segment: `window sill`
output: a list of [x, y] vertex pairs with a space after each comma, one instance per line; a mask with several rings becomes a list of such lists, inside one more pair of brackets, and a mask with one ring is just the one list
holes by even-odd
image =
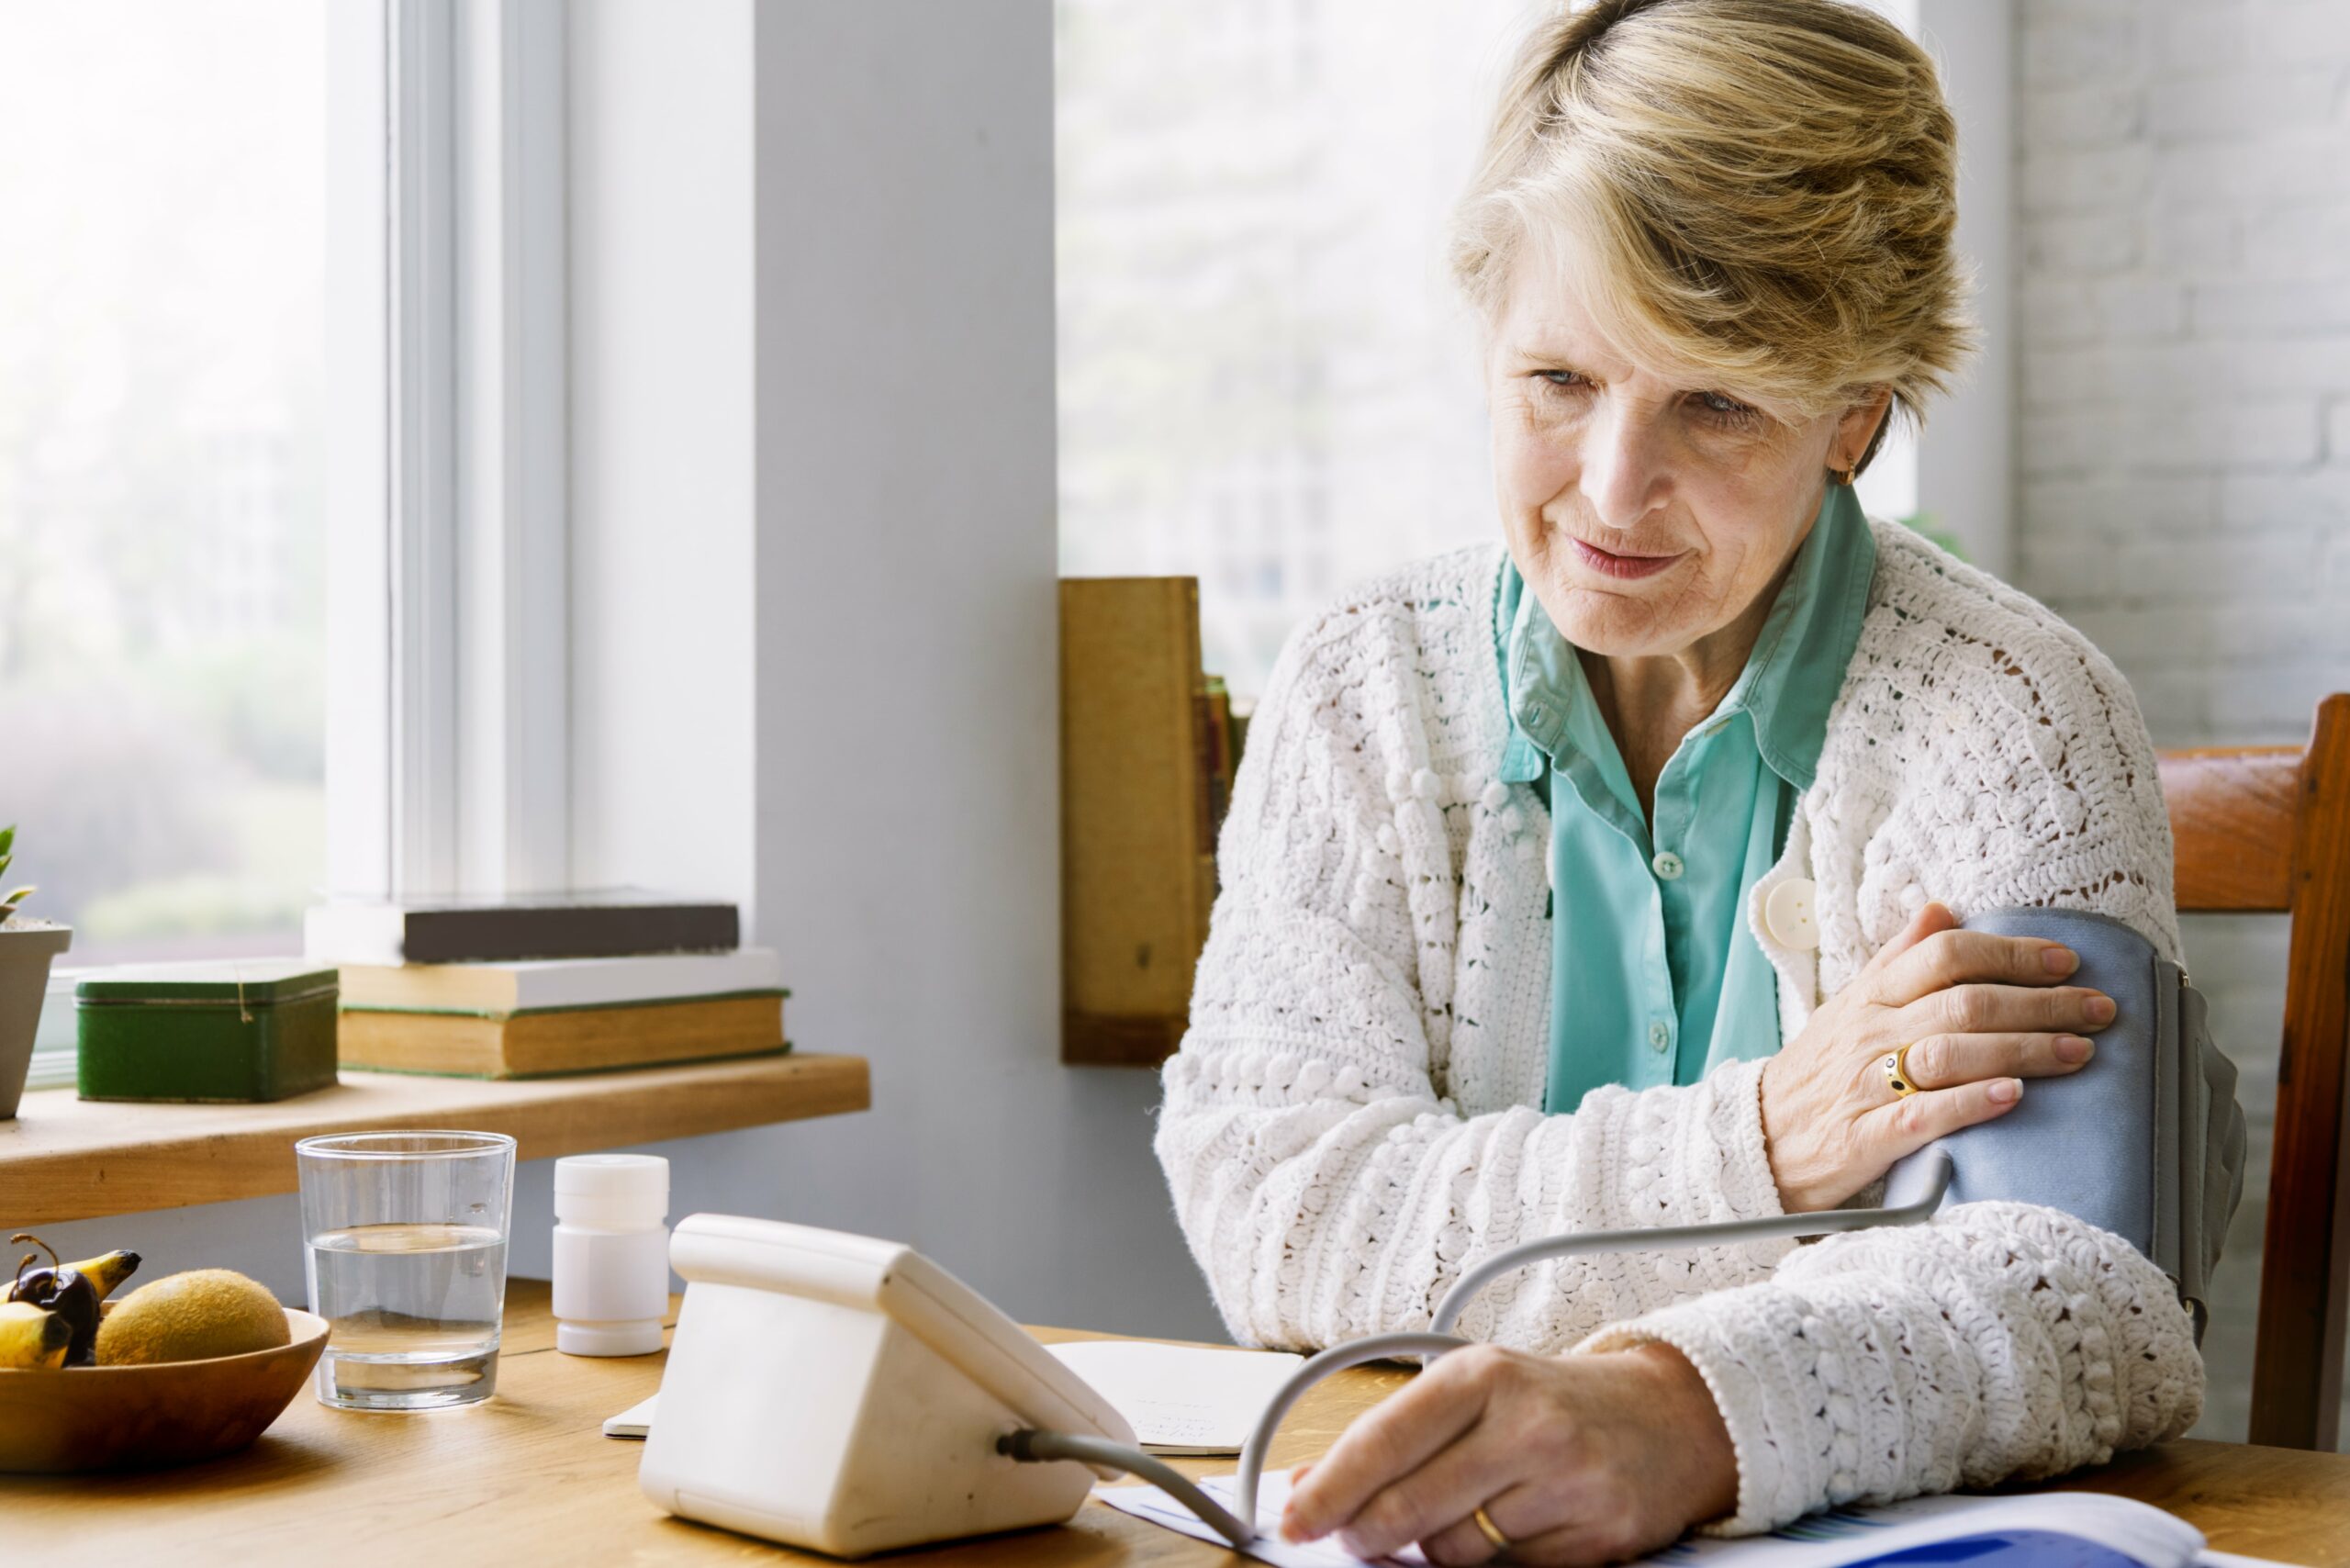
[[500, 1082], [345, 1071], [339, 1086], [271, 1104], [189, 1105], [80, 1102], [70, 1089], [27, 1092], [15, 1121], [0, 1122], [0, 1224], [26, 1226], [289, 1193], [297, 1188], [294, 1140], [323, 1133], [454, 1126], [509, 1134], [518, 1139], [518, 1159], [532, 1159], [869, 1109], [868, 1065], [859, 1057], [793, 1054], [778, 1057], [548, 1080]]

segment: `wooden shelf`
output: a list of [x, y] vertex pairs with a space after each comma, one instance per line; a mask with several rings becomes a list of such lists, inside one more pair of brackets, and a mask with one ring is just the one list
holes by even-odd
[[70, 1089], [26, 1093], [17, 1120], [0, 1123], [0, 1226], [17, 1227], [287, 1193], [297, 1189], [294, 1141], [323, 1133], [440, 1127], [500, 1132], [518, 1138], [517, 1159], [533, 1159], [862, 1110], [871, 1105], [867, 1065], [860, 1057], [793, 1054], [778, 1057], [538, 1081], [499, 1082], [344, 1071], [339, 1086], [271, 1104], [185, 1105], [80, 1102]]

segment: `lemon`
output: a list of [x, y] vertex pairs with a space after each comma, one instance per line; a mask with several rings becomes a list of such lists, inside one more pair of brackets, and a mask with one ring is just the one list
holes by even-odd
[[291, 1335], [284, 1310], [267, 1288], [231, 1270], [208, 1269], [182, 1272], [154, 1281], [125, 1295], [103, 1319], [97, 1335], [95, 1359], [100, 1366], [189, 1361], [240, 1354], [288, 1344]]

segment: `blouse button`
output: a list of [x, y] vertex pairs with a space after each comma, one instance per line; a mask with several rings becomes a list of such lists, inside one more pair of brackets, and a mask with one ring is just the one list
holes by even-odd
[[1681, 857], [1672, 851], [1661, 851], [1654, 856], [1651, 864], [1654, 874], [1661, 879], [1667, 881], [1676, 880], [1683, 876], [1685, 867]]
[[1649, 1043], [1655, 1049], [1661, 1051], [1666, 1048], [1671, 1040], [1671, 1030], [1667, 1024], [1660, 1020], [1651, 1024], [1648, 1033]]
[[1807, 952], [1818, 946], [1820, 939], [1815, 914], [1816, 887], [1811, 880], [1794, 878], [1774, 887], [1764, 901], [1763, 924], [1767, 935], [1784, 948]]

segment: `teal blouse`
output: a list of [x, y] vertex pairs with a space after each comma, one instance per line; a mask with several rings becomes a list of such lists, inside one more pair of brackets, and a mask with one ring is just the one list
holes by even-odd
[[1849, 487], [1831, 485], [1737, 681], [1714, 712], [1684, 738], [1657, 779], [1653, 823], [1646, 821], [1619, 751], [1599, 711], [1578, 657], [1510, 563], [1505, 566], [1495, 617], [1496, 649], [1512, 726], [1497, 775], [1505, 781], [1537, 783], [1551, 806], [1552, 1010], [1546, 1111], [1572, 1111], [1595, 1087], [1692, 1084], [1722, 1061], [1770, 1056], [1781, 1046], [1774, 976], [1743, 914], [1755, 885], [1780, 856], [1795, 805], [1814, 777], [1829, 716], [1856, 644], [1876, 554], [1868, 523]]

